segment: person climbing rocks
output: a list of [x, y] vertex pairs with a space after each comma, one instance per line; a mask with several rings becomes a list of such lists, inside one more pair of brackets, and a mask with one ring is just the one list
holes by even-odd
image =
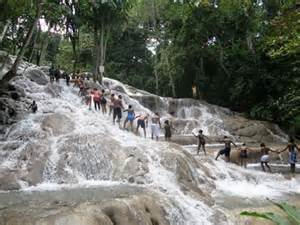
[[115, 94], [113, 92], [110, 97], [109, 108], [109, 117], [113, 112], [115, 98]]
[[54, 78], [55, 71], [54, 67], [52, 64], [49, 70], [49, 74], [51, 85], [54, 81], [55, 77]]
[[94, 96], [93, 94], [94, 106], [96, 111], [99, 110], [100, 112], [100, 103], [102, 95], [102, 93], [100, 93], [100, 91], [96, 88], [94, 88], [93, 92]]
[[122, 116], [122, 109], [124, 109], [122, 101], [122, 97], [120, 94], [117, 99], [114, 100], [113, 105], [113, 124], [115, 124], [115, 119], [118, 118], [117, 121], [117, 122], [119, 125], [120, 128], [120, 124]]
[[137, 119], [137, 123], [136, 132], [138, 134], [139, 127], [141, 127], [143, 129], [144, 133], [144, 137], [146, 138], [146, 128], [148, 125], [148, 120], [149, 114], [147, 113], [143, 115], [139, 115], [135, 117]]
[[245, 167], [246, 169], [247, 165], [248, 151], [254, 151], [245, 145], [247, 144], [245, 143], [243, 143], [241, 147], [238, 149], [240, 153], [239, 152], [240, 165]]
[[202, 146], [202, 148], [204, 153], [206, 156], [206, 152], [205, 147], [206, 142], [205, 138], [209, 138], [207, 137], [203, 134], [203, 130], [199, 129], [201, 130], [199, 130], [197, 136], [194, 132], [193, 134], [197, 139], [198, 137], [198, 144], [197, 153], [198, 155]]
[[133, 122], [135, 118], [135, 113], [132, 107], [132, 105], [130, 105], [129, 104], [128, 109], [127, 109], [122, 112], [127, 112], [127, 116], [124, 122], [123, 128], [125, 129], [126, 127], [127, 122], [129, 121], [131, 129], [132, 132], [133, 130]]
[[165, 140], [169, 142], [170, 140], [171, 142], [172, 132], [171, 130], [173, 129], [175, 130], [172, 126], [169, 120], [166, 120], [164, 123], [165, 139]]
[[78, 80], [79, 91], [78, 94], [80, 96], [84, 96], [85, 86], [84, 82], [82, 81], [84, 80]]
[[219, 151], [215, 159], [216, 161], [220, 155], [225, 155], [227, 163], [228, 162], [230, 161], [231, 143], [232, 144], [236, 147], [238, 146], [230, 139], [226, 136], [225, 135], [222, 141], [225, 145], [225, 148]]
[[89, 110], [93, 109], [92, 108], [92, 103], [94, 100], [94, 90], [90, 90], [88, 97], [89, 95], [89, 103], [88, 101]]
[[58, 83], [61, 75], [59, 67], [55, 70], [55, 73], [54, 74], [56, 82]]
[[271, 149], [267, 147], [265, 147], [267, 146], [263, 143], [260, 144], [261, 150], [261, 167], [263, 171], [267, 171], [265, 169], [265, 165], [268, 168], [269, 172], [272, 172], [270, 166], [268, 164], [270, 160], [269, 152], [273, 152], [278, 153], [278, 152]]
[[38, 107], [35, 101], [33, 100], [32, 104], [29, 106], [28, 110], [31, 109], [33, 113], [37, 113], [36, 112], [38, 109]]
[[65, 71], [64, 70], [63, 77], [64, 77], [66, 81], [66, 85], [69, 86], [70, 81], [70, 77], [69, 74]]
[[159, 132], [159, 130], [161, 127], [160, 117], [158, 112], [157, 111], [154, 115], [153, 117], [152, 115], [151, 122], [151, 139], [154, 139], [154, 136], [158, 142]]
[[100, 102], [101, 105], [102, 113], [105, 114], [107, 113], [107, 106], [106, 108], [107, 101], [105, 97], [105, 91], [103, 88]]
[[290, 165], [290, 169], [291, 173], [295, 173], [296, 170], [297, 156], [298, 151], [300, 151], [298, 146], [295, 143], [294, 139], [292, 138], [290, 138], [290, 140], [287, 146], [281, 151], [278, 153], [281, 153], [287, 150], [289, 151], [288, 162]]

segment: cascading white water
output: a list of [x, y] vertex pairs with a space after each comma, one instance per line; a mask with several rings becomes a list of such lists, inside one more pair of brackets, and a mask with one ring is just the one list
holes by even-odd
[[[0, 169], [8, 169], [12, 171], [17, 171], [17, 178], [23, 189], [28, 191], [67, 188], [94, 186], [112, 187], [126, 184], [133, 188], [141, 187], [149, 192], [158, 194], [160, 203], [165, 209], [170, 224], [202, 225], [216, 224], [216, 214], [219, 207], [212, 202], [213, 208], [208, 203], [216, 193], [223, 195], [229, 194], [234, 196], [254, 198], [269, 197], [277, 198], [289, 193], [299, 194], [299, 177], [288, 181], [282, 176], [277, 174], [271, 175], [245, 169], [232, 165], [227, 164], [222, 161], [214, 162], [211, 157], [194, 157], [186, 150], [179, 146], [163, 142], [156, 142], [149, 139], [149, 129], [147, 139], [127, 131], [122, 130], [112, 124], [112, 119], [107, 115], [88, 109], [78, 96], [75, 88], [66, 86], [61, 79], [60, 84], [44, 86], [24, 78], [19, 78], [14, 84], [25, 91], [28, 97], [37, 101], [39, 109], [36, 114], [31, 114], [10, 128], [1, 144]], [[222, 127], [223, 122], [221, 118], [210, 112], [206, 105], [188, 107], [180, 104], [176, 113], [179, 119], [193, 118], [206, 134], [222, 135], [228, 133]], [[145, 93], [134, 92], [123, 85], [123, 96], [127, 105], [132, 104], [138, 114], [152, 111], [139, 103], [137, 99], [131, 98], [128, 94], [141, 96]], [[245, 187], [256, 187], [255, 191], [242, 190]], [[122, 85], [112, 80], [106, 79], [111, 82], [110, 88], [115, 84]], [[15, 144], [16, 148], [7, 150], [6, 146], [11, 146]], [[231, 224], [227, 220], [217, 224]], [[162, 118], [167, 118], [167, 108]], [[40, 170], [34, 171], [34, 166], [39, 166]], [[182, 133], [190, 132], [189, 126]], [[169, 104], [166, 99], [159, 99]]]

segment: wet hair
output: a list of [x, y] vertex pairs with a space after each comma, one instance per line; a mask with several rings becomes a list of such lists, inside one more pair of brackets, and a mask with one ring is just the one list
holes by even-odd
[[224, 136], [224, 138], [227, 138], [227, 136]]
[[204, 131], [201, 129], [200, 128], [199, 133], [202, 133]]
[[294, 140], [291, 136], [289, 141], [292, 143], [294, 143]]
[[131, 109], [132, 107], [132, 105], [129, 105], [128, 108]]
[[260, 147], [265, 147], [265, 145], [266, 144], [262, 143], [261, 142]]
[[34, 105], [36, 103], [34, 99], [33, 102]]
[[122, 96], [120, 95], [117, 97], [120, 99], [122, 99]]
[[242, 146], [246, 146], [246, 143], [243, 143]]
[[168, 125], [169, 125], [169, 120], [166, 120], [164, 123]]
[[106, 90], [102, 89], [102, 93], [106, 92], [104, 91]]

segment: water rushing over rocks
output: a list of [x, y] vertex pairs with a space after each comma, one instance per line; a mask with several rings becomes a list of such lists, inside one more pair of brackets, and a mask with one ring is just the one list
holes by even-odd
[[[11, 125], [4, 126], [0, 144], [0, 189], [4, 191], [0, 192], [0, 225], [47, 224], [119, 225], [168, 225], [186, 225], [233, 224], [224, 205], [219, 203], [227, 194], [243, 199], [247, 198], [245, 187], [256, 187], [255, 191], [251, 192], [247, 201], [268, 197], [285, 198], [290, 195], [299, 198], [299, 177], [288, 180], [279, 174], [271, 175], [256, 171], [248, 170], [220, 161], [214, 161], [212, 156], [195, 156], [187, 149], [174, 143], [156, 142], [146, 138], [121, 129], [113, 125], [110, 117], [88, 109], [77, 95], [78, 89], [65, 86], [64, 82], [50, 84], [46, 75], [39, 68], [29, 69], [22, 75], [11, 81], [11, 85], [24, 94], [20, 100], [24, 103], [19, 110], [24, 110], [31, 98], [36, 100], [39, 108], [37, 114], [24, 114]], [[177, 99], [162, 98], [128, 86], [116, 81], [106, 78], [103, 85], [122, 94], [126, 105], [132, 104], [137, 113], [159, 111], [164, 119], [171, 118], [180, 135], [186, 135], [201, 127], [206, 135], [217, 136], [227, 134], [238, 140], [245, 139], [254, 140], [258, 138], [271, 141], [282, 141], [286, 136], [274, 125], [245, 119], [226, 109], [189, 99]], [[176, 112], [172, 117], [169, 112]]]

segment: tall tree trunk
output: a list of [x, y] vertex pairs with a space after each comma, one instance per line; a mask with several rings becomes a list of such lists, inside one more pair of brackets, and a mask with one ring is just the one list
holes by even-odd
[[49, 42], [49, 38], [51, 35], [50, 31], [50, 27], [49, 27], [45, 38], [42, 42], [40, 53], [39, 65], [44, 61], [45, 61], [46, 54]]
[[103, 59], [104, 57], [103, 61], [105, 64], [106, 59], [107, 45], [110, 33], [110, 26], [108, 26], [106, 32], [104, 44], [104, 55]]
[[156, 95], [159, 95], [159, 77], [158, 72], [156, 67], [157, 63], [157, 54], [155, 54], [154, 57], [154, 68], [155, 84], [155, 91]]
[[[105, 28], [103, 19], [101, 23], [100, 38], [100, 66], [104, 66], [104, 44]], [[99, 78], [99, 80], [98, 80], [101, 85], [102, 83], [103, 75], [101, 71]]]
[[38, 29], [38, 30], [34, 38], [33, 44], [33, 48], [31, 50], [30, 56], [28, 60], [30, 62], [32, 62], [33, 56], [35, 52], [37, 47], [36, 44], [38, 37], [40, 40], [39, 36], [40, 38], [41, 30], [41, 26], [39, 22], [37, 23]]
[[7, 81], [8, 81], [16, 75], [17, 73], [18, 66], [24, 54], [26, 49], [29, 44], [32, 37], [33, 32], [36, 27], [37, 22], [40, 16], [41, 8], [41, 0], [37, 0], [36, 7], [36, 14], [33, 22], [25, 38], [24, 44], [22, 46], [19, 52], [11, 69], [5, 74], [3, 79]]
[[220, 45], [219, 44], [220, 48], [219, 59], [219, 63], [222, 69], [225, 73], [227, 76], [228, 77], [230, 77], [231, 76], [229, 71], [228, 70], [225, 66], [223, 61], [224, 57], [224, 51], [222, 46]]
[[170, 80], [170, 84], [172, 92], [172, 97], [174, 97], [175, 99], [176, 95], [176, 91], [174, 79], [171, 72], [169, 71], [171, 70], [170, 67], [168, 56], [167, 54], [165, 57], [167, 69], [167, 72]]
[[77, 73], [76, 72], [77, 64], [78, 60], [77, 49], [77, 42], [74, 37], [72, 38], [71, 39], [72, 47], [74, 60], [73, 65], [73, 74]]
[[94, 59], [95, 59], [94, 64], [94, 72], [93, 70], [94, 81], [99, 80], [99, 71], [100, 55], [100, 49], [99, 36], [99, 32], [96, 26], [94, 28]]
[[11, 21], [9, 20], [8, 19], [4, 27], [0, 37], [0, 42], [1, 44], [5, 36], [10, 24], [11, 24]]

